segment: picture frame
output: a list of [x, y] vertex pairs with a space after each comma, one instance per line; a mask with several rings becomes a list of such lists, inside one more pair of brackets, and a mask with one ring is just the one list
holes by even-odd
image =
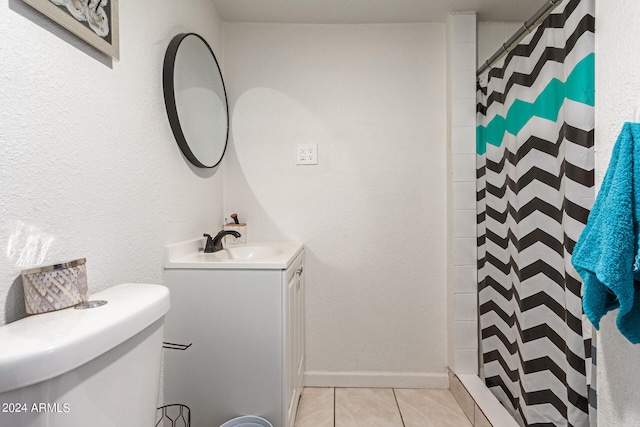
[[22, 0], [27, 4], [54, 21], [95, 48], [114, 59], [119, 60], [118, 0]]

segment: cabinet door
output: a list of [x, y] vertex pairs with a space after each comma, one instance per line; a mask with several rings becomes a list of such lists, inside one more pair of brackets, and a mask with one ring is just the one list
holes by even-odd
[[303, 258], [299, 257], [297, 261], [287, 271], [286, 293], [285, 298], [285, 335], [286, 339], [284, 351], [286, 359], [284, 363], [286, 377], [285, 381], [286, 387], [285, 402], [287, 403], [285, 427], [293, 427], [295, 420], [299, 398], [302, 391], [303, 383], [304, 357], [304, 275]]
[[298, 279], [298, 274], [294, 274], [288, 282], [285, 297], [286, 302], [285, 321], [285, 344], [284, 352], [285, 358], [284, 365], [285, 383], [286, 421], [285, 426], [289, 427], [293, 425], [296, 410], [297, 398], [298, 393], [296, 389], [297, 384], [296, 371], [297, 367], [296, 358], [296, 340], [297, 336], [296, 323], [296, 294]]
[[295, 358], [296, 364], [296, 387], [299, 393], [302, 391], [303, 383], [304, 366], [305, 324], [305, 288], [304, 263], [302, 263], [298, 270], [297, 277], [297, 284], [295, 296], [296, 300], [296, 335], [294, 343], [296, 350]]

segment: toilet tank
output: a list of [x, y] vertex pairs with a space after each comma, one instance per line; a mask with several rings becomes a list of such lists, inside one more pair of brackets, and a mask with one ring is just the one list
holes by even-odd
[[121, 284], [92, 295], [90, 301], [103, 300], [109, 303], [98, 307], [85, 309], [72, 308], [31, 316], [0, 327], [0, 426], [15, 427], [154, 427], [159, 385], [164, 317], [169, 308], [169, 290], [164, 286], [145, 284]]

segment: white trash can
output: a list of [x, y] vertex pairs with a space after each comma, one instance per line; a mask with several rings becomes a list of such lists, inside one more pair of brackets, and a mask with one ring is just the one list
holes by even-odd
[[265, 419], [260, 417], [252, 416], [243, 416], [241, 417], [235, 418], [224, 423], [221, 427], [273, 427], [271, 423]]

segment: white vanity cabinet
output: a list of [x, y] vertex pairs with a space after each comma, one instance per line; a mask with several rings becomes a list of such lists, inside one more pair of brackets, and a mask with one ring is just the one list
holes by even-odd
[[290, 258], [279, 264], [257, 263], [258, 268], [248, 268], [247, 262], [242, 262], [243, 268], [231, 268], [225, 263], [224, 268], [211, 268], [179, 262], [165, 263], [164, 281], [171, 293], [171, 308], [165, 319], [165, 342], [164, 357], [164, 404], [180, 404], [190, 407], [192, 427], [216, 427], [233, 418], [244, 415], [260, 416], [271, 422], [274, 427], [293, 427], [299, 399], [303, 385], [304, 356], [304, 252], [300, 244], [292, 249]]

